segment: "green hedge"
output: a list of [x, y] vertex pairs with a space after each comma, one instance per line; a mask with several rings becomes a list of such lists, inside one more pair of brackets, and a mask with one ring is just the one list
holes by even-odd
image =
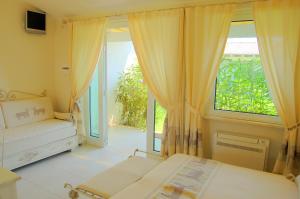
[[[277, 115], [277, 112], [270, 96], [261, 64], [259, 56], [225, 56], [219, 69], [216, 87], [215, 109], [253, 113], [272, 115]], [[121, 123], [123, 125], [139, 128], [145, 130], [146, 128], [147, 106], [147, 89], [143, 81], [140, 65], [134, 65], [122, 73], [119, 79], [116, 91], [116, 102], [122, 104]], [[162, 132], [164, 119], [166, 115], [166, 110], [157, 103], [156, 102], [155, 115], [155, 132]]]
[[271, 115], [277, 115], [277, 112], [270, 96], [265, 77], [259, 56], [225, 56], [220, 67], [218, 74], [216, 89], [215, 109], [224, 110], [243, 112], [262, 114]]
[[[147, 93], [147, 89], [143, 81], [143, 77], [141, 71], [140, 65], [134, 65], [122, 73], [119, 79], [116, 91], [116, 102], [122, 104], [121, 123], [123, 125], [134, 127], [144, 130], [146, 129], [147, 105], [147, 99], [148, 101]], [[157, 103], [156, 102], [155, 115], [155, 132], [162, 132], [164, 119], [166, 114], [166, 110]]]
[[122, 104], [121, 123], [123, 125], [135, 127], [142, 129], [146, 129], [147, 104], [147, 90], [143, 82], [143, 77], [139, 65], [134, 65], [127, 70], [123, 72], [119, 79], [118, 84], [116, 91], [116, 102], [120, 103]]

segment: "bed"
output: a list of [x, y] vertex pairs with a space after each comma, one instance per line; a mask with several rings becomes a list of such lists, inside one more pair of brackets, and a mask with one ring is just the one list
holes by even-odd
[[71, 189], [69, 196], [72, 198], [100, 198], [123, 199], [141, 199], [145, 198], [166, 199], [262, 199], [298, 199], [298, 193], [297, 184], [287, 179], [283, 176], [225, 164], [217, 161], [180, 154], [177, 154], [164, 161], [153, 160], [149, 158], [132, 157], [109, 170], [99, 174], [87, 182], [77, 186], [74, 188], [69, 185], [65, 186]]

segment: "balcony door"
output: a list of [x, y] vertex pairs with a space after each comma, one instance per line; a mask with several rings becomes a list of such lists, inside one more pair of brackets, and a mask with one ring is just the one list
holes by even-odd
[[110, 145], [114, 139], [119, 140], [120, 147], [128, 142], [134, 143], [138, 148], [153, 153], [159, 153], [160, 149], [163, 124], [166, 112], [159, 104], [148, 90], [143, 78], [140, 65], [136, 56], [126, 20], [122, 19], [121, 21], [113, 21], [108, 27], [106, 37], [106, 42], [105, 49], [101, 56], [92, 81], [90, 85], [88, 98], [89, 120], [89, 142], [101, 146]]
[[106, 57], [106, 45], [105, 45], [101, 54], [97, 65], [85, 100], [86, 107], [86, 118], [87, 118], [86, 122], [86, 126], [88, 133], [88, 143], [93, 145], [102, 146], [107, 145], [107, 110], [106, 106], [107, 102], [106, 91]]

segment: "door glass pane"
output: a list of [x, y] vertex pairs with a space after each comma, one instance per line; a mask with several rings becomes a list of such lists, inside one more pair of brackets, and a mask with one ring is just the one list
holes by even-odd
[[154, 125], [155, 129], [154, 131], [153, 150], [159, 152], [161, 147], [161, 141], [163, 130], [164, 122], [166, 115], [167, 111], [156, 101], [155, 102], [155, 107], [154, 105], [155, 114]]
[[90, 136], [99, 138], [100, 137], [99, 120], [99, 80], [98, 75], [99, 77], [98, 71], [98, 67], [96, 67], [96, 69], [94, 73], [92, 81], [90, 85], [89, 91], [90, 91], [89, 97], [90, 121]]

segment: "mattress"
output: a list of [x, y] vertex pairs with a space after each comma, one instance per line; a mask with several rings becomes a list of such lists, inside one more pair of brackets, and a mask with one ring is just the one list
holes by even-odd
[[13, 128], [4, 129], [3, 131], [5, 135], [4, 142], [4, 156], [7, 157], [16, 153], [29, 149], [45, 145], [46, 144], [67, 138], [76, 135], [76, 131], [72, 123], [72, 122], [54, 119], [50, 119], [48, 120], [42, 121]]
[[[292, 199], [297, 199], [298, 195], [298, 192], [296, 184], [288, 180], [283, 176], [245, 168], [229, 165], [215, 161], [207, 160], [209, 163], [197, 161], [204, 165], [211, 165], [209, 166], [205, 166], [203, 174], [206, 179], [202, 182], [199, 181], [199, 193], [195, 195], [188, 194], [176, 195], [177, 190], [173, 191], [173, 195], [159, 194], [163, 187], [175, 179], [177, 182], [182, 183], [179, 179], [182, 177], [177, 175], [178, 171], [183, 171], [187, 169], [194, 170], [192, 164], [186, 164], [187, 162], [191, 162], [194, 157], [181, 154], [177, 154], [157, 166], [137, 182], [132, 184], [114, 195], [111, 199], [121, 199], [128, 198], [132, 199], [153, 198], [188, 198], [211, 199]], [[192, 178], [196, 176], [191, 176]]]

